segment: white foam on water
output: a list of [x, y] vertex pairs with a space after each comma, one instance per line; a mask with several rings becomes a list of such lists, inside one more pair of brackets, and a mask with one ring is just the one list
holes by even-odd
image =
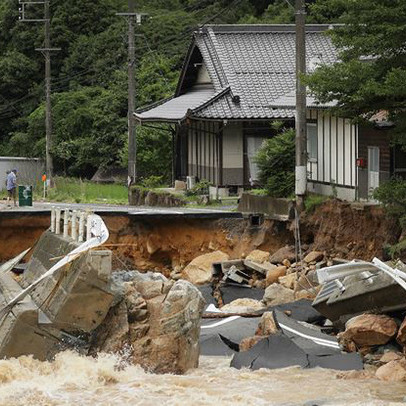
[[53, 362], [41, 362], [25, 356], [14, 359], [0, 361], [0, 405], [78, 405], [141, 405], [145, 406], [226, 405], [314, 405], [379, 406], [401, 404], [406, 396], [406, 385], [402, 383], [386, 383], [373, 379], [338, 379], [339, 374], [335, 371], [319, 369], [305, 370], [294, 368], [252, 371], [246, 370], [238, 370], [228, 367], [230, 359], [215, 357], [202, 357], [200, 367], [182, 376], [168, 374], [158, 375], [145, 372], [138, 366], [130, 365], [117, 355], [100, 354], [97, 358], [85, 357], [70, 351], [66, 351], [57, 355]]

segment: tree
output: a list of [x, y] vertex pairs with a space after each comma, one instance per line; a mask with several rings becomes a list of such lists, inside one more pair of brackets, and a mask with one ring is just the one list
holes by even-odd
[[337, 13], [343, 13], [339, 20], [346, 25], [333, 29], [329, 34], [340, 52], [340, 60], [335, 65], [319, 67], [307, 80], [308, 85], [321, 101], [337, 101], [337, 112], [349, 117], [366, 117], [380, 110], [388, 110], [391, 119], [397, 124], [397, 129], [400, 136], [396, 139], [406, 145], [406, 137], [404, 131], [406, 127], [406, 31], [405, 27], [406, 17], [406, 2], [402, 0], [320, 0], [312, 7], [316, 15], [326, 14], [333, 9]]

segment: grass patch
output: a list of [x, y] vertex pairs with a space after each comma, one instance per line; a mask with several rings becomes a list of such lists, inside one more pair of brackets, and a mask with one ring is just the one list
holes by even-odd
[[306, 212], [311, 213], [313, 213], [318, 206], [319, 206], [327, 200], [329, 199], [329, 197], [324, 195], [310, 194], [309, 193], [306, 197], [305, 202], [305, 208]]
[[[119, 204], [128, 204], [128, 191], [126, 186], [118, 184], [100, 184], [73, 178], [54, 177], [55, 187], [50, 190], [46, 199], [50, 201], [72, 203], [96, 203]], [[41, 186], [34, 189], [34, 200], [40, 200], [43, 198]]]
[[267, 190], [265, 189], [251, 189], [250, 191], [249, 189], [249, 194], [257, 196], [269, 196], [269, 194]]

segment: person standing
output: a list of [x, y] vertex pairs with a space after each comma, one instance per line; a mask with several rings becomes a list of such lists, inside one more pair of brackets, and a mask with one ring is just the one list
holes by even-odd
[[11, 198], [13, 198], [14, 203], [14, 207], [16, 207], [17, 206], [16, 201], [16, 195], [17, 181], [16, 177], [17, 171], [18, 170], [14, 169], [7, 175], [7, 179], [6, 186], [8, 194], [7, 199], [8, 203], [8, 207], [11, 207]]

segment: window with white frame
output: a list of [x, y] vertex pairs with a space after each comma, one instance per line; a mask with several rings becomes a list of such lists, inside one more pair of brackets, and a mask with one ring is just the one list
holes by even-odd
[[308, 159], [311, 161], [317, 161], [318, 157], [318, 144], [317, 123], [315, 122], [308, 122], [307, 125], [307, 145]]

